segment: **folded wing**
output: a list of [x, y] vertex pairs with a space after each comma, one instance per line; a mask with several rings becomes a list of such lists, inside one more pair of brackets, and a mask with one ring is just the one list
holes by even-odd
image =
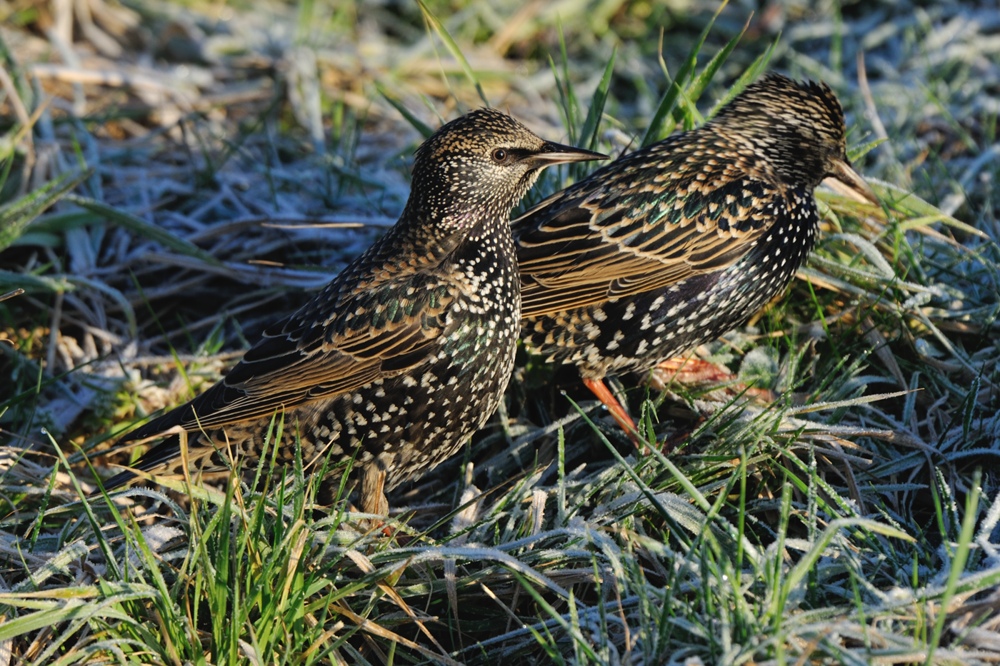
[[[677, 151], [670, 140], [621, 159], [634, 166], [618, 164], [594, 173], [591, 177], [553, 196], [513, 222], [522, 282], [522, 310], [526, 319], [669, 287], [690, 277], [723, 268], [739, 260], [770, 227], [775, 219], [774, 204], [784, 196], [778, 185], [746, 175], [753, 172], [740, 154], [727, 155], [707, 151], [698, 159], [691, 159], [692, 151]], [[636, 173], [648, 178], [650, 173], [657, 174], [646, 183], [632, 182]]]
[[243, 421], [268, 418], [279, 408], [288, 408], [352, 391], [379, 379], [404, 374], [425, 362], [435, 351], [445, 329], [446, 312], [454, 295], [438, 275], [409, 275], [406, 280], [388, 281], [373, 287], [359, 289], [336, 297], [336, 281], [293, 316], [271, 326], [226, 377], [195, 399], [129, 433], [122, 441], [151, 438], [177, 426], [189, 431], [215, 428]]

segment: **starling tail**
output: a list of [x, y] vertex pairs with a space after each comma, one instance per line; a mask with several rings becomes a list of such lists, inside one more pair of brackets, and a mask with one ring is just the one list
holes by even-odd
[[635, 442], [633, 421], [602, 382], [605, 376], [628, 371], [646, 371], [665, 359], [714, 338], [742, 322], [783, 291], [814, 246], [819, 225], [813, 191], [826, 176], [837, 179], [869, 201], [877, 203], [873, 193], [849, 163], [845, 150], [845, 120], [839, 100], [825, 84], [801, 83], [772, 74], [741, 93], [705, 125], [627, 155], [546, 200], [512, 223], [522, 278], [523, 335], [527, 348], [553, 362], [577, 365], [587, 386], [605, 403]]
[[[316, 466], [318, 460], [354, 457], [359, 474], [360, 508], [369, 513], [386, 514], [385, 491], [447, 459], [496, 410], [511, 374], [520, 319], [519, 281], [508, 215], [548, 164], [604, 158], [599, 154], [541, 140], [509, 115], [483, 108], [446, 124], [416, 151], [410, 197], [397, 224], [297, 312], [270, 327], [225, 378], [198, 397], [126, 435], [122, 441], [166, 437], [135, 464], [136, 469], [154, 473], [173, 473], [182, 454], [176, 428], [186, 434], [190, 466], [202, 474], [227, 472], [226, 451], [252, 469], [259, 461], [266, 435], [275, 413], [284, 412], [284, 433], [275, 450], [278, 464], [292, 464], [298, 450], [305, 466]], [[128, 471], [109, 480], [107, 487], [119, 486], [134, 476]]]

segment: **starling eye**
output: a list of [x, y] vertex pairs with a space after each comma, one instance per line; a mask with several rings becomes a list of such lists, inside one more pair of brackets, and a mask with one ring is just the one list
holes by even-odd
[[499, 164], [504, 163], [508, 161], [509, 155], [508, 151], [502, 148], [497, 148], [492, 152], [491, 156], [494, 161]]

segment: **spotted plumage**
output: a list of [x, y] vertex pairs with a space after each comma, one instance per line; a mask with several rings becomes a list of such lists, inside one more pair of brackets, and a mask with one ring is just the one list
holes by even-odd
[[[129, 433], [123, 441], [168, 436], [135, 464], [141, 470], [160, 474], [175, 468], [181, 451], [178, 435], [165, 433], [173, 427], [186, 431], [192, 464], [203, 473], [226, 472], [222, 452], [229, 452], [249, 470], [258, 462], [265, 436], [276, 413], [283, 412], [285, 430], [276, 452], [278, 464], [292, 464], [297, 448], [309, 468], [328, 455], [333, 461], [354, 455], [360, 474], [360, 507], [367, 512], [386, 513], [384, 491], [444, 461], [496, 410], [511, 373], [520, 318], [519, 282], [509, 225], [509, 214], [547, 164], [603, 158], [598, 154], [544, 141], [508, 115], [482, 108], [445, 125], [420, 147], [415, 156], [411, 194], [398, 223], [297, 312], [270, 327], [224, 379], [193, 400]], [[108, 482], [113, 487], [133, 477], [127, 471]]]
[[624, 156], [571, 187], [547, 199], [512, 224], [522, 278], [523, 336], [528, 348], [551, 361], [577, 365], [586, 384], [609, 406], [623, 427], [631, 428], [631, 419], [603, 385], [603, 377], [627, 371], [646, 371], [665, 359], [714, 338], [742, 322], [783, 290], [815, 244], [819, 221], [812, 191], [826, 177], [836, 178], [872, 202], [875, 196], [849, 163], [845, 151], [845, 121], [840, 103], [826, 84], [800, 83], [779, 75], [771, 75], [742, 92], [705, 125]]

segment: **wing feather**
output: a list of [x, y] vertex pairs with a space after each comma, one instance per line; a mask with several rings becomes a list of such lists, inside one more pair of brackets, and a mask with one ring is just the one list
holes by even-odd
[[706, 145], [714, 139], [708, 126], [705, 131], [683, 134], [629, 155], [596, 172], [590, 177], [546, 200], [513, 222], [522, 282], [522, 314], [526, 319], [664, 288], [694, 276], [724, 268], [741, 258], [775, 222], [764, 203], [785, 195], [783, 188], [754, 165], [752, 154], [717, 149], [725, 143]]
[[215, 428], [242, 421], [269, 417], [279, 410], [352, 391], [377, 380], [411, 371], [434, 353], [442, 334], [447, 331], [446, 314], [455, 294], [440, 274], [427, 273], [367, 286], [331, 301], [331, 293], [336, 294], [336, 281], [292, 316], [271, 327], [224, 379], [191, 401], [129, 433], [122, 441], [145, 439], [160, 435], [176, 425], [188, 431]]

